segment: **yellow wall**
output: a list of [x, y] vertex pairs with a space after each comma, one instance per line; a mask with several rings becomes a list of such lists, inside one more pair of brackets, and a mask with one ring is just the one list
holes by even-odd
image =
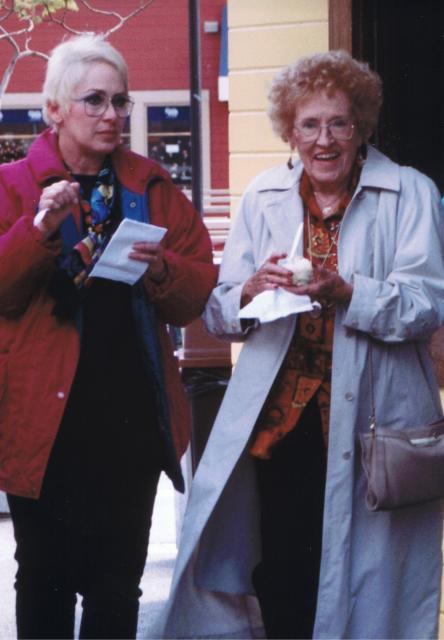
[[271, 79], [280, 68], [301, 56], [328, 49], [328, 0], [228, 0], [229, 52], [229, 112], [230, 187], [234, 211], [242, 192], [251, 178], [268, 167], [287, 161], [290, 149], [273, 134], [266, 112], [267, 104], [266, 97]]
[[[229, 180], [233, 215], [236, 211], [241, 194], [248, 183], [254, 176], [271, 166], [288, 161], [289, 149], [273, 132], [266, 113], [268, 88], [271, 79], [280, 68], [292, 62], [300, 56], [328, 49], [328, 0], [228, 0], [229, 134]], [[233, 363], [237, 360], [239, 346], [233, 345]]]

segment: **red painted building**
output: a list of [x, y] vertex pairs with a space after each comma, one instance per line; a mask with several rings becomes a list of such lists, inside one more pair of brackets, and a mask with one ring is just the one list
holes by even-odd
[[[128, 64], [130, 79], [130, 92], [136, 103], [128, 126], [127, 143], [137, 152], [151, 155], [161, 161], [171, 172], [176, 182], [185, 187], [190, 187], [191, 173], [189, 159], [190, 132], [189, 113], [189, 49], [188, 0], [154, 0], [152, 5], [124, 24], [122, 28], [111, 35], [109, 39], [123, 54]], [[224, 0], [200, 0], [200, 29], [202, 88], [202, 176], [204, 192], [228, 188], [228, 103], [218, 98], [218, 82], [221, 47], [221, 28]], [[25, 151], [34, 134], [43, 127], [39, 113], [45, 61], [40, 58], [30, 57], [18, 62], [3, 100], [0, 127], [0, 159], [6, 161]], [[81, 7], [79, 12], [67, 12], [67, 24], [75, 30], [102, 32], [115, 25], [117, 21]], [[30, 47], [48, 53], [68, 33], [56, 23], [45, 23], [35, 26]], [[126, 16], [139, 5], [139, 0], [92, 0], [91, 4], [97, 9], [114, 11]], [[4, 38], [0, 43], [0, 73], [4, 70], [11, 59], [14, 50]], [[2, 26], [9, 31], [25, 26], [12, 16], [2, 22]], [[63, 16], [60, 11], [54, 15], [57, 20]], [[19, 42], [24, 43], [23, 37], [18, 37]]]

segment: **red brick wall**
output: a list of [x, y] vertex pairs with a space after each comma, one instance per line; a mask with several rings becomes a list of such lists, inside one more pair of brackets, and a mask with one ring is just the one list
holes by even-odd
[[[189, 89], [188, 16], [188, 0], [156, 0], [146, 10], [130, 21], [119, 31], [112, 35], [110, 40], [123, 54], [128, 64], [130, 76], [130, 89], [135, 90]], [[219, 64], [220, 34], [205, 34], [201, 28], [202, 88], [210, 90], [211, 162], [211, 187], [216, 188], [228, 188], [228, 103], [220, 103], [217, 98], [217, 83]], [[41, 90], [44, 72], [44, 60], [31, 58], [21, 61], [17, 66], [8, 89], [9, 92], [33, 92]], [[78, 13], [70, 12], [68, 22], [75, 29], [89, 31], [103, 31], [113, 25], [113, 21], [91, 13], [82, 8]], [[66, 34], [59, 26], [52, 24], [36, 26], [32, 41], [32, 46], [48, 53]], [[112, 10], [125, 15], [139, 4], [139, 0], [91, 0], [91, 4], [96, 8]], [[224, 0], [201, 0], [201, 22], [208, 20], [220, 20]], [[12, 49], [5, 41], [0, 41], [0, 72], [4, 69], [11, 57]], [[9, 30], [21, 24], [11, 18], [1, 24]]]

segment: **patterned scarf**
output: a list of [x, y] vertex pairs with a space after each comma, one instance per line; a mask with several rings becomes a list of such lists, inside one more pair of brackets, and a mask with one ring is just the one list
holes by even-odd
[[113, 211], [116, 194], [116, 177], [112, 166], [109, 161], [101, 168], [89, 198], [82, 187], [80, 194], [80, 205], [83, 221], [84, 237], [73, 247], [64, 247], [59, 258], [58, 265], [49, 286], [49, 292], [55, 298], [56, 302], [53, 312], [57, 317], [73, 318], [83, 298], [90, 283], [88, 276], [103, 252], [112, 234]]

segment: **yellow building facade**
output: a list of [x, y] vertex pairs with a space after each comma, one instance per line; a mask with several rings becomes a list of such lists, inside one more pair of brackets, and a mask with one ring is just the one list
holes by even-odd
[[266, 168], [287, 161], [290, 149], [273, 132], [266, 112], [268, 91], [271, 79], [281, 67], [303, 55], [328, 50], [328, 0], [253, 0], [228, 0], [229, 113], [230, 187], [234, 211], [241, 194], [250, 179]]
[[[289, 148], [273, 132], [267, 114], [267, 95], [271, 79], [280, 68], [301, 56], [329, 49], [329, 0], [228, 0], [228, 55], [229, 77], [229, 173], [233, 215], [236, 210], [243, 190], [254, 176], [271, 166], [286, 162], [289, 156]], [[444, 639], [444, 597], [441, 607], [440, 639]]]

